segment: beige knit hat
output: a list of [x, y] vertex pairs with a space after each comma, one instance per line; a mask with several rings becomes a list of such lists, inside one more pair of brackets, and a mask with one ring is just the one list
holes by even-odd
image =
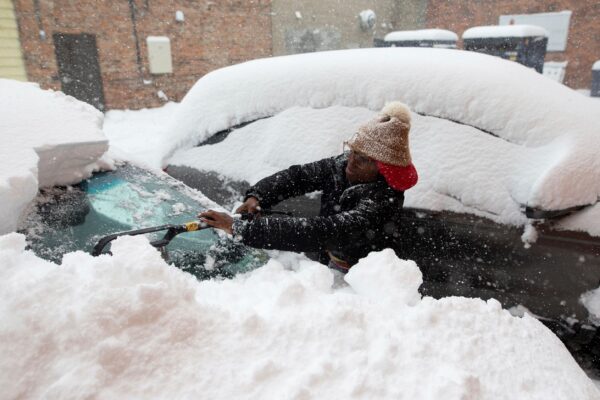
[[409, 166], [412, 162], [409, 147], [408, 135], [410, 130], [410, 124], [411, 120], [409, 108], [401, 102], [396, 101], [387, 104], [381, 111], [379, 115], [365, 124], [359, 127], [358, 131], [347, 144], [352, 149], [384, 163], [399, 166]]

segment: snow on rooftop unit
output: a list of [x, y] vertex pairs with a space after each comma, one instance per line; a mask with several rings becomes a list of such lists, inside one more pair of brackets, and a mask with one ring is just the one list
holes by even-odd
[[0, 79], [0, 136], [2, 143], [0, 150], [0, 202], [2, 206], [0, 213], [0, 233], [5, 233], [15, 229], [20, 214], [34, 197], [39, 187], [74, 184], [90, 176], [92, 171], [98, 166], [97, 161], [108, 148], [108, 143], [102, 132], [103, 114], [90, 105], [60, 92], [41, 90], [37, 84]]
[[496, 38], [505, 37], [549, 37], [548, 33], [544, 28], [533, 25], [505, 25], [499, 26], [482, 26], [470, 28], [465, 31], [462, 36], [463, 39]]
[[417, 30], [397, 31], [388, 33], [384, 38], [384, 41], [418, 41], [422, 40], [427, 41], [451, 41], [455, 42], [458, 40], [458, 36], [452, 31], [440, 29], [424, 29], [422, 30]]

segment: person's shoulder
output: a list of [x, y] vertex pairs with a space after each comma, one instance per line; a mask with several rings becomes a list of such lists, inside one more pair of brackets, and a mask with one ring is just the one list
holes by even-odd
[[344, 166], [344, 169], [348, 161], [349, 153], [350, 152], [345, 152], [338, 155], [329, 158], [333, 163], [339, 166]]

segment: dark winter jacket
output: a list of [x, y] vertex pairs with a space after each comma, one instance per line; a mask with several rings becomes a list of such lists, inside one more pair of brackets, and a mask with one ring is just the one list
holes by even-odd
[[235, 220], [233, 228], [234, 234], [245, 244], [253, 247], [304, 252], [329, 252], [352, 265], [371, 251], [394, 246], [394, 237], [398, 236], [400, 216], [404, 198], [403, 192], [391, 189], [382, 177], [371, 183], [352, 185], [347, 181], [345, 171], [348, 159], [347, 153], [342, 155], [303, 165], [296, 165], [263, 179], [247, 191], [246, 198], [252, 196], [257, 198], [261, 207], [266, 209], [285, 199], [322, 189], [320, 216], [311, 218], [287, 218], [263, 217], [248, 221]]

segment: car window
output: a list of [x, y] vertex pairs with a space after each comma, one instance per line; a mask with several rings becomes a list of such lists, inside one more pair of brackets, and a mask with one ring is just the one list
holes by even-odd
[[[180, 224], [195, 220], [198, 212], [204, 209], [196, 198], [192, 198], [190, 189], [168, 177], [156, 174], [127, 164], [114, 171], [100, 173], [76, 186], [50, 188], [41, 191], [22, 225], [31, 249], [40, 256], [58, 263], [66, 252], [79, 250], [90, 251], [100, 238], [113, 233], [169, 224]], [[211, 277], [217, 275], [229, 276], [255, 268], [265, 262], [268, 256], [262, 251], [248, 248], [225, 237], [220, 237], [211, 229], [181, 234], [172, 240], [163, 253], [165, 259], [201, 278]], [[150, 240], [156, 240], [167, 232], [163, 231], [147, 235]]]

